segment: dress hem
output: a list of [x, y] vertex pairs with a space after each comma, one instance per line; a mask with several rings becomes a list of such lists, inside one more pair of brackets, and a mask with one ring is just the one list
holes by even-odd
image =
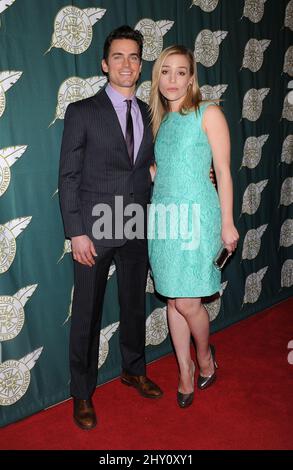
[[209, 297], [214, 295], [220, 292], [220, 287], [218, 290], [214, 290], [211, 292], [199, 294], [180, 294], [176, 295], [172, 294], [172, 295], [164, 293], [163, 292], [156, 289], [155, 289], [157, 293], [164, 297], [169, 298], [198, 298]]

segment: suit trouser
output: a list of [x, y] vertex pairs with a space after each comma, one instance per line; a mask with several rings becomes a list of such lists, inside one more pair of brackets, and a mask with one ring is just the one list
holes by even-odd
[[103, 303], [109, 268], [113, 259], [116, 265], [120, 311], [119, 337], [122, 362], [122, 368], [132, 375], [145, 375], [145, 291], [148, 267], [147, 240], [127, 240], [124, 245], [117, 247], [102, 247], [96, 246], [97, 255], [94, 267], [89, 267], [74, 261], [74, 280], [75, 284], [72, 309], [70, 336], [70, 349], [69, 354], [71, 378], [70, 392], [75, 398], [88, 399], [93, 393], [97, 384], [99, 340], [101, 325]]

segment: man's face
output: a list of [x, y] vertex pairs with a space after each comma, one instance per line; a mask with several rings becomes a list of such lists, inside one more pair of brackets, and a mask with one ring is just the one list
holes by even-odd
[[102, 68], [104, 72], [108, 74], [109, 82], [114, 89], [127, 96], [134, 93], [136, 83], [140, 75], [142, 64], [139, 55], [139, 47], [136, 41], [128, 39], [114, 39], [111, 44], [107, 61], [107, 63], [103, 58], [102, 63]]

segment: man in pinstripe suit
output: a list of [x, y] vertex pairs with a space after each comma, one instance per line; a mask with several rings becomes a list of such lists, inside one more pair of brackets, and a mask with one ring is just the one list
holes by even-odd
[[[75, 283], [70, 334], [70, 355], [71, 389], [74, 406], [74, 421], [81, 429], [92, 429], [96, 424], [96, 415], [91, 398], [97, 382], [98, 347], [103, 300], [109, 268], [113, 258], [116, 264], [120, 307], [120, 347], [122, 359], [122, 383], [136, 388], [143, 397], [158, 398], [162, 396], [162, 390], [146, 377], [144, 349], [145, 341], [145, 291], [148, 263], [146, 237], [129, 239], [122, 233], [114, 233], [112, 237], [96, 239], [93, 235], [93, 225], [96, 219], [92, 215], [93, 207], [99, 204], [107, 204], [112, 210], [112, 221], [123, 221], [123, 209], [127, 204], [136, 203], [143, 207], [146, 215], [146, 206], [149, 201], [151, 181], [149, 168], [153, 161], [153, 142], [147, 106], [134, 95], [142, 64], [142, 35], [128, 26], [121, 26], [108, 35], [104, 45], [103, 70], [108, 76], [108, 86], [95, 96], [69, 105], [65, 117], [61, 153], [59, 179], [60, 202], [66, 236], [71, 239], [74, 264], [74, 279]], [[115, 196], [123, 197], [123, 208], [115, 214]]]

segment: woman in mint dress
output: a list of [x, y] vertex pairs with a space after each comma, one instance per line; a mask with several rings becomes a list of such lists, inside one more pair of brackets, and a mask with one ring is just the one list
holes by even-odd
[[[230, 170], [230, 144], [228, 127], [222, 111], [214, 102], [202, 102], [196, 75], [196, 68], [192, 52], [182, 46], [171, 46], [163, 51], [154, 66], [150, 104], [155, 142], [155, 152], [156, 168], [151, 170], [154, 176], [154, 190], [149, 214], [148, 237], [149, 257], [156, 290], [168, 299], [168, 322], [178, 362], [180, 375], [177, 399], [179, 406], [186, 407], [192, 403], [194, 394], [194, 378], [195, 366], [190, 353], [190, 340], [191, 334], [195, 341], [200, 372], [197, 381], [198, 388], [202, 389], [212, 384], [216, 377], [215, 349], [209, 342], [209, 319], [208, 314], [201, 301], [201, 297], [210, 296], [220, 290], [220, 272], [213, 266], [213, 259], [223, 242], [230, 253], [235, 250], [239, 236], [233, 221], [233, 194]], [[212, 161], [216, 173], [219, 196], [210, 180], [209, 174]]]

